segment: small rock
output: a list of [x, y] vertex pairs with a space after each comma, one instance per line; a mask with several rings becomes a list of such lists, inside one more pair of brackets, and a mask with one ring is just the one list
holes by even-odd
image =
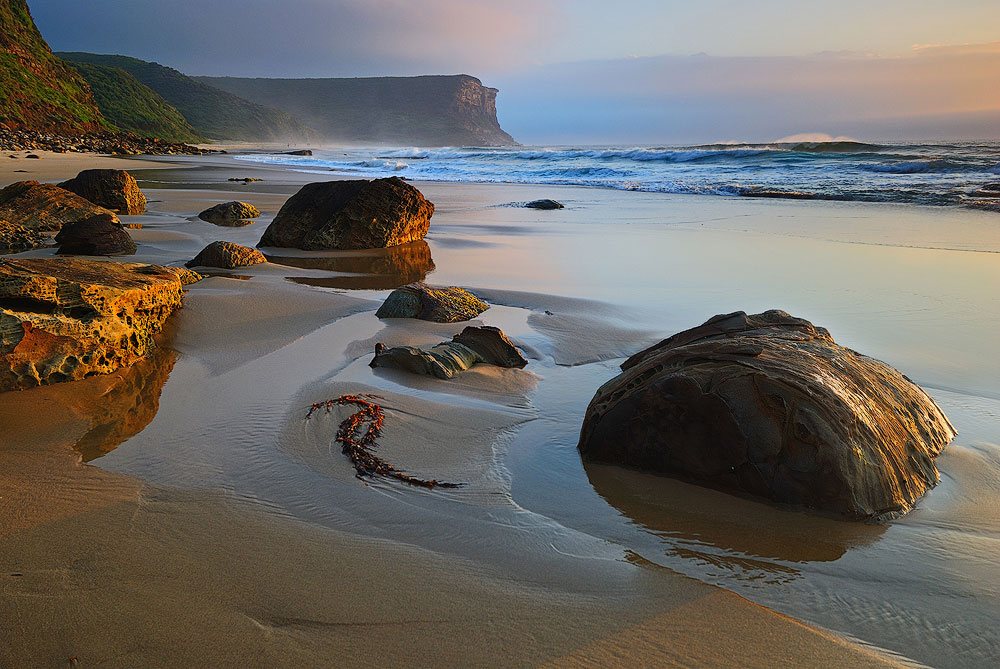
[[263, 181], [264, 180], [260, 178], [248, 177], [243, 178], [229, 178], [228, 181], [233, 182], [238, 182], [247, 183]]
[[232, 201], [216, 205], [200, 213], [199, 218], [207, 222], [222, 226], [233, 227], [238, 227], [251, 224], [251, 219], [259, 217], [261, 213], [256, 207], [248, 203], [237, 201]]
[[314, 151], [307, 149], [302, 150], [296, 150], [285, 152], [285, 155], [300, 156], [312, 156]]
[[106, 256], [131, 255], [136, 253], [137, 246], [122, 225], [107, 215], [100, 215], [77, 222], [66, 224], [54, 238], [59, 247], [58, 254], [65, 255]]
[[550, 210], [563, 209], [564, 205], [557, 201], [550, 199], [540, 199], [525, 203], [523, 207], [542, 210]]
[[381, 343], [376, 343], [374, 359], [369, 363], [372, 368], [393, 368], [443, 379], [449, 379], [479, 363], [488, 364], [506, 368], [524, 368], [528, 362], [499, 328], [489, 326], [475, 327], [469, 326], [449, 342], [444, 342], [427, 349], [406, 346], [387, 348]]
[[199, 266], [231, 269], [264, 263], [268, 261], [259, 250], [226, 241], [214, 241], [207, 246], [193, 259], [185, 264], [189, 267], [195, 267]]
[[391, 293], [375, 314], [379, 318], [411, 318], [442, 323], [451, 323], [471, 320], [490, 308], [489, 305], [465, 289], [458, 287], [433, 287], [423, 283], [414, 283], [396, 289]]
[[40, 159], [40, 156], [36, 154], [29, 154], [25, 156], [25, 158], [30, 159]]

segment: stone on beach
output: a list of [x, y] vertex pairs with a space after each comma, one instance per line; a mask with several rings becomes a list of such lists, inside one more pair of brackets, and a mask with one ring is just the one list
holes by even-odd
[[523, 207], [542, 210], [550, 210], [563, 209], [564, 205], [556, 200], [548, 199], [540, 199], [525, 203]]
[[956, 432], [930, 396], [894, 368], [836, 344], [826, 330], [777, 310], [749, 316], [742, 312], [717, 316], [702, 325], [675, 335], [629, 358], [622, 366], [623, 373], [601, 386], [588, 407], [578, 447], [584, 459], [674, 475], [714, 488], [731, 490], [857, 519], [884, 519], [904, 514], [939, 479], [934, 460]]
[[145, 212], [147, 201], [133, 176], [126, 171], [113, 169], [88, 169], [81, 172], [74, 178], [59, 184], [59, 186], [76, 194], [93, 203], [120, 214], [129, 215], [138, 215]]
[[381, 344], [376, 344], [374, 357], [369, 366], [375, 368], [393, 368], [443, 379], [449, 379], [478, 363], [482, 363], [507, 368], [523, 368], [528, 363], [507, 336], [498, 328], [490, 326], [475, 327], [469, 326], [451, 340], [426, 349], [408, 346], [388, 348]]
[[390, 247], [422, 239], [427, 233], [434, 207], [416, 188], [395, 176], [381, 179], [337, 181], [308, 184], [285, 202], [257, 245], [267, 247], [289, 247], [307, 250], [346, 250]]
[[194, 259], [185, 263], [189, 268], [198, 266], [231, 269], [264, 263], [268, 261], [259, 250], [226, 241], [215, 241], [206, 246]]
[[54, 184], [42, 184], [36, 181], [24, 181], [12, 184], [0, 191], [0, 218], [15, 224], [19, 224], [29, 229], [46, 232], [54, 232], [60, 230], [65, 224], [88, 219], [100, 214], [109, 214], [116, 223], [118, 219], [114, 213]]
[[63, 381], [78, 380], [94, 374], [104, 374], [132, 364], [144, 357], [155, 347], [154, 337], [174, 310], [181, 306], [183, 285], [198, 280], [200, 276], [190, 270], [135, 263], [119, 263], [71, 258], [0, 258], [0, 391], [26, 388]]
[[42, 246], [46, 239], [41, 234], [22, 225], [9, 222], [5, 220], [0, 220], [0, 254], [7, 254], [18, 253]]
[[436, 287], [421, 283], [413, 283], [396, 289], [390, 294], [375, 314], [379, 318], [412, 318], [441, 323], [451, 323], [471, 320], [490, 308], [489, 305], [470, 292], [460, 287]]
[[202, 220], [217, 225], [231, 227], [237, 227], [250, 224], [252, 219], [259, 217], [261, 213], [256, 207], [251, 204], [239, 201], [233, 201], [215, 205], [197, 215]]
[[131, 255], [136, 253], [137, 246], [123, 226], [110, 214], [100, 214], [88, 219], [64, 225], [54, 239], [59, 246], [58, 253], [65, 255], [108, 256]]

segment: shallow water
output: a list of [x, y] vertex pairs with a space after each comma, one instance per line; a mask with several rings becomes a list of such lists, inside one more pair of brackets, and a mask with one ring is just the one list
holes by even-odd
[[[327, 266], [302, 258], [249, 271], [246, 282], [214, 277], [192, 287], [178, 321], [177, 358], [150, 426], [94, 463], [162, 484], [223, 489], [278, 513], [370, 536], [384, 537], [485, 563], [573, 591], [611, 591], [629, 581], [622, 562], [657, 564], [737, 592], [784, 612], [935, 666], [995, 666], [1000, 641], [1000, 359], [995, 354], [1000, 321], [999, 218], [976, 212], [893, 205], [764, 202], [595, 190], [427, 184], [420, 187], [438, 206], [419, 269], [432, 282], [473, 286], [495, 306], [481, 320], [504, 328], [529, 354], [526, 370], [477, 369], [449, 383], [368, 368], [373, 342], [427, 344], [450, 338], [455, 327], [421, 323], [401, 327], [376, 320], [373, 312], [387, 292], [385, 283], [350, 291], [336, 279], [366, 274], [367, 260]], [[961, 433], [939, 460], [943, 480], [909, 516], [885, 526], [849, 524], [725, 495], [659, 477], [581, 463], [575, 448], [581, 419], [594, 390], [634, 351], [718, 313], [779, 307], [827, 327], [839, 342], [893, 363], [931, 392]], [[379, 481], [362, 484], [332, 441], [340, 414], [303, 420], [309, 403], [348, 392], [376, 392], [389, 412], [383, 455], [414, 474], [466, 483], [457, 490], [424, 491]], [[143, 253], [162, 260], [192, 255], [211, 233], [251, 244], [264, 225], [220, 231], [165, 214], [148, 217]], [[568, 209], [546, 213], [494, 205], [549, 195], [565, 201]], [[442, 415], [448, 420], [446, 444], [435, 438]], [[308, 275], [314, 285], [289, 282]]]

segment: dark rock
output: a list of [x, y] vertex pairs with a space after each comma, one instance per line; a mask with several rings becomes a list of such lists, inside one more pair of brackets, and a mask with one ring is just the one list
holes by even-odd
[[40, 159], [40, 156], [36, 154], [29, 154], [25, 156], [25, 158], [30, 159]]
[[367, 249], [388, 247], [422, 239], [427, 232], [434, 207], [417, 189], [396, 177], [382, 179], [323, 182], [306, 185], [285, 203], [260, 240], [259, 246], [290, 247], [308, 250]]
[[779, 310], [750, 316], [742, 312], [715, 317], [699, 327], [675, 335], [625, 361], [622, 374], [600, 387], [588, 408], [578, 446], [583, 458], [678, 476], [714, 488], [735, 491], [857, 519], [883, 519], [905, 513], [939, 479], [934, 460], [956, 432], [925, 392], [892, 367], [836, 344], [827, 331]]
[[787, 191], [771, 189], [755, 188], [748, 188], [739, 190], [739, 195], [743, 197], [757, 198], [780, 199], [810, 200], [818, 198], [815, 194], [801, 191]]
[[540, 199], [525, 203], [523, 207], [542, 210], [550, 210], [563, 209], [564, 205], [557, 201], [550, 199]]
[[138, 215], [145, 212], [147, 202], [135, 179], [127, 171], [111, 169], [89, 169], [81, 172], [74, 178], [59, 184], [60, 187], [75, 193], [93, 203], [120, 214], [131, 215]]
[[10, 254], [23, 252], [44, 245], [45, 238], [36, 231], [29, 229], [22, 225], [0, 220], [0, 254]]
[[136, 244], [121, 225], [108, 215], [99, 215], [92, 218], [65, 225], [55, 237], [55, 241], [59, 246], [58, 253], [64, 255], [113, 256], [134, 254], [137, 250]]
[[971, 194], [973, 197], [984, 198], [1000, 198], [1000, 183], [991, 183], [982, 186]]
[[483, 363], [508, 368], [523, 368], [528, 363], [514, 345], [500, 329], [491, 326], [471, 327], [466, 328], [449, 342], [444, 342], [427, 349], [406, 346], [387, 348], [381, 343], [376, 344], [374, 357], [369, 366], [375, 368], [393, 368], [443, 379], [449, 379], [479, 363]]
[[248, 177], [242, 178], [229, 178], [228, 181], [233, 182], [238, 182], [247, 183], [263, 181], [264, 180], [260, 178]]
[[111, 216], [113, 221], [119, 221], [114, 213], [54, 184], [41, 184], [36, 181], [24, 181], [12, 184], [0, 191], [0, 218], [33, 230], [44, 231], [58, 231], [64, 224], [87, 219], [103, 214]]
[[458, 287], [434, 287], [421, 283], [415, 283], [398, 288], [392, 292], [376, 313], [377, 318], [411, 318], [442, 323], [451, 323], [471, 320], [488, 309], [489, 305], [465, 289]]
[[261, 213], [256, 207], [248, 203], [237, 201], [232, 201], [216, 205], [200, 213], [199, 218], [207, 222], [222, 226], [233, 227], [238, 227], [251, 224], [251, 219], [259, 217]]
[[285, 155], [300, 156], [312, 156], [314, 151], [307, 149], [303, 150], [296, 150], [285, 152]]
[[232, 269], [239, 267], [249, 266], [267, 262], [266, 258], [257, 249], [246, 247], [229, 241], [215, 241], [207, 246], [192, 260], [185, 264], [189, 267], [199, 266]]

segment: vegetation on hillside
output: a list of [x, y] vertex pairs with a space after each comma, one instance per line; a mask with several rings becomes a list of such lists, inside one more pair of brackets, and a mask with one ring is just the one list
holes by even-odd
[[119, 68], [80, 62], [71, 64], [89, 83], [98, 106], [104, 117], [118, 128], [143, 137], [157, 138], [172, 142], [198, 142], [203, 140], [180, 112], [164, 100], [160, 95], [127, 72]]
[[59, 53], [65, 60], [75, 63], [85, 63], [122, 69], [153, 90], [182, 114], [198, 134], [209, 138], [257, 141], [273, 141], [314, 137], [313, 132], [287, 113], [261, 106], [193, 79], [172, 68], [126, 56], [82, 53]]
[[89, 85], [76, 71], [54, 56], [35, 25], [25, 0], [0, 0], [0, 125], [13, 129], [27, 129], [65, 133], [81, 133], [111, 129], [111, 124], [104, 119], [93, 98]]

